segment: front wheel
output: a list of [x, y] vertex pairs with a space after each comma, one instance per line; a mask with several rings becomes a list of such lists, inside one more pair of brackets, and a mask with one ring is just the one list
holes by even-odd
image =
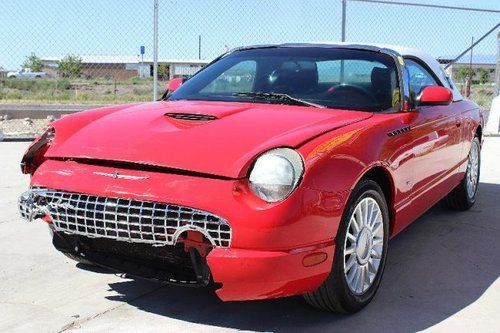
[[371, 180], [362, 180], [355, 188], [346, 206], [335, 241], [335, 253], [332, 270], [329, 276], [317, 290], [304, 295], [305, 300], [313, 306], [328, 311], [346, 313], [358, 312], [371, 301], [379, 286], [384, 270], [387, 252], [389, 225], [389, 215], [386, 201], [379, 185]]

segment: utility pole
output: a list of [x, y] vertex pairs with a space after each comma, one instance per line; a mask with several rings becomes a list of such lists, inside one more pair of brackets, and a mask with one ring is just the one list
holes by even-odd
[[466, 97], [469, 98], [470, 96], [471, 87], [473, 74], [472, 66], [473, 56], [474, 36], [472, 39], [470, 51], [470, 59], [469, 64], [468, 79], [466, 82]]
[[499, 96], [500, 94], [500, 30], [497, 35], [497, 59], [495, 79], [495, 92], [494, 96]]
[[[347, 0], [342, 0], [342, 13], [341, 32], [341, 41], [344, 42], [346, 41], [346, 8]], [[344, 75], [345, 67], [344, 60], [341, 60], [340, 65], [340, 84], [344, 83]]]
[[198, 42], [198, 59], [201, 60], [201, 35], [199, 35]]
[[154, 0], [154, 33], [153, 40], [154, 38], [153, 45], [153, 97], [153, 101], [157, 101], [158, 91], [158, 36], [158, 0]]
[[341, 35], [341, 41], [344, 42], [346, 41], [346, 8], [347, 0], [342, 0], [342, 12]]

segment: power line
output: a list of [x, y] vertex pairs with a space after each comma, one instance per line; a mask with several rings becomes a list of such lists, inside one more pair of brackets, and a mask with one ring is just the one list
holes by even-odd
[[433, 8], [448, 9], [468, 11], [481, 12], [496, 13], [500, 13], [500, 10], [489, 9], [475, 8], [464, 7], [456, 6], [451, 6], [431, 4], [418, 3], [406, 2], [393, 1], [379, 0], [347, 0], [354, 2], [361, 2], [378, 3], [383, 4], [402, 5], [418, 7], [424, 7]]

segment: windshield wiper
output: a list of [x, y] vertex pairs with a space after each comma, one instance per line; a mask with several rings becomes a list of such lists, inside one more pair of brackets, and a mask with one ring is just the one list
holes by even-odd
[[287, 94], [281, 93], [257, 92], [239, 92], [231, 94], [234, 96], [241, 97], [257, 98], [283, 102], [283, 103], [295, 105], [309, 106], [319, 108], [325, 108], [325, 106], [311, 102], [301, 99], [293, 97]]

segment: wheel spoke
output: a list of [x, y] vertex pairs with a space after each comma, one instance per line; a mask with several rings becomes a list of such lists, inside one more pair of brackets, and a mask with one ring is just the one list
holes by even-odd
[[360, 269], [361, 270], [359, 278], [359, 291], [362, 292], [363, 292], [365, 283], [365, 267], [363, 266], [361, 266]]
[[350, 224], [352, 227], [355, 234], [356, 236], [359, 233], [360, 229], [356, 220], [356, 217], [354, 213], [352, 217], [351, 216]]
[[369, 269], [369, 267], [368, 263], [365, 267], [365, 285], [367, 286], [366, 290], [367, 289], [370, 287], [372, 280], [373, 282], [372, 277], [373, 273], [371, 273]]
[[352, 245], [348, 248], [344, 250], [344, 256], [346, 256], [354, 253], [356, 249], [356, 247], [354, 244]]
[[378, 233], [382, 230], [383, 226], [383, 223], [378, 223], [374, 228], [372, 232], [372, 233], [374, 236], [380, 234]]
[[369, 217], [368, 210], [369, 202], [370, 201], [366, 200], [364, 202], [364, 215], [363, 213], [364, 221], [364, 226], [368, 226], [369, 222]]
[[369, 203], [370, 211], [370, 212], [368, 216], [367, 226], [370, 228], [371, 228], [374, 220], [374, 216], [373, 218], [374, 213], [376, 210], [375, 205], [371, 202]]
[[378, 268], [380, 263], [380, 259], [375, 258], [371, 257], [369, 261], [369, 267], [371, 268], [371, 272], [375, 274], [378, 272]]
[[357, 208], [357, 216], [356, 220], [358, 221], [358, 225], [360, 229], [364, 226], [364, 221], [362, 209], [361, 203]]
[[349, 272], [346, 277], [347, 277], [348, 284], [352, 287], [355, 285], [355, 281], [357, 277], [358, 273], [359, 265], [355, 264]]
[[383, 251], [377, 251], [374, 247], [371, 251], [371, 255], [370, 253], [371, 258], [381, 259], [381, 252]]
[[350, 256], [346, 264], [345, 265], [345, 272], [349, 272], [349, 271], [353, 266], [356, 262], [356, 257], [354, 254]]
[[382, 224], [382, 214], [379, 209], [377, 212], [377, 215], [375, 215], [375, 219], [373, 219], [373, 222], [371, 226], [372, 233], [374, 234], [376, 233], [374, 229], [377, 224]]

